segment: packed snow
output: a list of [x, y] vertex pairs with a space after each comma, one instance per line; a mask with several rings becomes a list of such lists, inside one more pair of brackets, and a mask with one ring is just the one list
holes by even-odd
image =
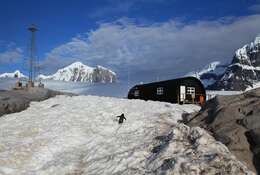
[[[42, 102], [33, 102], [28, 109], [22, 112], [6, 115], [0, 118], [0, 174], [7, 175], [11, 175], [20, 174], [24, 175], [75, 174], [85, 174], [89, 175], [104, 174], [177, 174], [184, 174], [188, 175], [197, 174], [252, 174], [247, 168], [232, 155], [224, 145], [216, 141], [202, 129], [198, 128], [190, 128], [186, 125], [177, 123], [183, 113], [187, 113], [198, 111], [200, 107], [193, 105], [180, 105], [150, 101], [132, 100], [92, 96], [59, 96]], [[127, 120], [119, 126], [116, 116], [122, 113], [124, 113]]]

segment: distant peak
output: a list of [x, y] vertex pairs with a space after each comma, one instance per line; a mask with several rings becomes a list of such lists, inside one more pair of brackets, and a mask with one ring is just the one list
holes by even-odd
[[14, 72], [8, 73], [9, 72], [1, 74], [0, 73], [0, 78], [15, 78], [13, 77], [20, 78], [28, 78], [22, 73], [20, 72], [22, 71], [16, 70]]
[[81, 68], [79, 67], [83, 68], [84, 67], [86, 69], [93, 69], [93, 68], [87, 65], [86, 65], [79, 61], [75, 61], [77, 62], [72, 63], [69, 65], [63, 68], [63, 69], [66, 68], [64, 69], [69, 68]]
[[95, 67], [102, 69], [108, 69], [100, 65], [98, 65]]
[[78, 61], [76, 62], [74, 62], [69, 65], [69, 66], [76, 65], [84, 65], [82, 62]]
[[77, 62], [72, 63], [65, 67], [57, 70], [57, 72], [51, 75], [46, 76], [42, 75], [38, 76], [39, 79], [67, 81], [80, 82], [100, 83], [98, 82], [106, 83], [111, 83], [116, 81], [116, 74], [110, 70], [102, 66], [90, 67], [86, 65], [79, 61], [75, 61]]

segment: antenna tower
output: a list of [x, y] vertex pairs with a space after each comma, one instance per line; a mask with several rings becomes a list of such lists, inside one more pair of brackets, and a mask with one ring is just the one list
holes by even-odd
[[29, 53], [30, 51], [29, 64], [29, 78], [28, 87], [34, 87], [34, 82], [37, 69], [36, 71], [37, 66], [36, 63], [37, 63], [36, 56], [36, 51], [35, 34], [37, 30], [38, 32], [38, 30], [34, 24], [32, 24], [28, 29], [31, 33], [30, 49]]

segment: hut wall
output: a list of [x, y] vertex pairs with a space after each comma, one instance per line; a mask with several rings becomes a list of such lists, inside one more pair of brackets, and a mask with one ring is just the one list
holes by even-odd
[[[205, 90], [201, 82], [197, 79], [193, 77], [186, 77], [188, 78], [184, 78], [153, 83], [141, 85], [138, 85], [134, 87], [129, 91], [128, 98], [131, 99], [140, 99], [147, 100], [162, 101], [167, 102], [176, 103], [180, 102], [180, 88], [181, 86], [185, 86], [186, 92], [185, 91], [186, 98], [184, 103], [196, 103], [200, 101], [200, 96], [203, 96], [205, 100], [206, 98]], [[188, 86], [190, 88], [195, 88], [195, 98], [193, 99], [191, 94], [189, 94]], [[157, 94], [157, 88], [161, 88], [160, 90], [164, 92], [161, 94]], [[135, 96], [134, 94], [135, 90], [139, 90], [139, 96]]]

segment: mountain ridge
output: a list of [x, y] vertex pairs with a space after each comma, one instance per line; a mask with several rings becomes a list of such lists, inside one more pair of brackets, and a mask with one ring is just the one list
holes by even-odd
[[[240, 48], [236, 50], [233, 58], [229, 65], [223, 65], [219, 62], [213, 62], [208, 65], [215, 65], [210, 69], [205, 68], [195, 72], [191, 72], [189, 75], [196, 77], [201, 80], [204, 85], [206, 89], [215, 90], [226, 90], [243, 91], [249, 88], [253, 88], [260, 80], [260, 35], [258, 35], [252, 43], [247, 44]], [[222, 68], [222, 72], [218, 70]]]
[[[79, 82], [100, 83], [112, 83], [116, 82], [117, 77], [116, 73], [109, 69], [100, 65], [98, 65], [95, 67], [91, 67], [86, 65], [81, 62], [77, 61], [67, 66], [57, 70], [54, 74], [48, 75], [41, 74], [36, 77], [37, 80], [49, 80], [66, 81]], [[27, 79], [29, 78], [18, 70], [17, 70], [11, 73], [6, 73], [0, 74], [0, 78], [23, 78]]]
[[38, 76], [38, 79], [51, 80], [66, 81], [81, 82], [100, 83], [112, 83], [116, 81], [116, 73], [109, 69], [102, 66], [98, 65], [95, 67], [91, 67], [86, 65], [81, 62], [77, 61], [63, 68], [57, 70], [57, 72], [51, 75], [42, 75], [42, 74]]
[[13, 71], [15, 72], [7, 73], [8, 72], [0, 74], [0, 78], [29, 78], [26, 76], [18, 70]]

